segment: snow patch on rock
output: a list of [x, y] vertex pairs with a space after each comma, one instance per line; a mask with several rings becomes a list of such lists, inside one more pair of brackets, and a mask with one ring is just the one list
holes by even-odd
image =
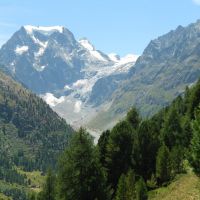
[[15, 53], [19, 55], [21, 55], [28, 51], [29, 47], [27, 46], [17, 46], [15, 50]]
[[47, 35], [51, 34], [56, 31], [57, 32], [63, 33], [64, 27], [62, 26], [48, 26], [50, 27], [46, 26], [37, 26], [28, 25], [24, 26], [24, 27], [27, 32], [27, 33], [32, 34], [33, 34], [34, 31], [42, 32], [43, 34], [47, 34]]
[[48, 104], [53, 107], [57, 106], [56, 105], [61, 103], [64, 102], [65, 98], [64, 96], [59, 97], [61, 98], [57, 98], [51, 93], [47, 93], [43, 96], [42, 97], [47, 103]]
[[75, 113], [79, 113], [81, 111], [81, 107], [82, 103], [81, 101], [76, 101], [74, 107], [74, 111]]

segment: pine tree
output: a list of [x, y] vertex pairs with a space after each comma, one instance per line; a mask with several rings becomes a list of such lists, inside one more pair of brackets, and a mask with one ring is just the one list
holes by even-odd
[[143, 179], [144, 178], [140, 178], [138, 182], [136, 184], [136, 200], [146, 200], [148, 199], [147, 188], [145, 183]]
[[170, 180], [171, 175], [170, 172], [170, 159], [169, 148], [168, 150], [167, 146], [163, 145], [163, 147], [162, 145], [158, 151], [157, 157], [156, 160], [156, 176], [158, 180], [158, 183], [161, 184]]
[[133, 170], [129, 170], [126, 176], [126, 181], [125, 179], [126, 183], [126, 192], [127, 200], [135, 200], [136, 198], [136, 187], [135, 189], [136, 185], [136, 178], [135, 174]]
[[138, 112], [136, 109], [137, 108], [131, 108], [127, 114], [126, 119], [131, 125], [134, 129], [137, 129], [141, 120]]
[[156, 127], [156, 126], [154, 122], [150, 120], [144, 120], [140, 125], [138, 131], [139, 151], [140, 157], [137, 163], [138, 163], [139, 166], [138, 167], [137, 173], [143, 177], [146, 181], [149, 177], [150, 179], [151, 174], [155, 172], [155, 168], [156, 156], [159, 146], [158, 130], [157, 132]]
[[111, 131], [107, 147], [106, 158], [105, 157], [106, 165], [106, 169], [108, 173], [108, 181], [112, 188], [115, 190], [119, 179], [122, 173], [127, 174], [128, 170], [132, 165], [133, 153], [133, 130], [128, 122], [124, 121], [123, 121], [119, 123], [118, 123]]
[[182, 133], [182, 130], [180, 121], [180, 117], [175, 107], [171, 107], [167, 115], [165, 120], [164, 125], [162, 132], [163, 140], [167, 146], [171, 149], [173, 146], [178, 145], [182, 145], [184, 140]]
[[126, 188], [127, 190], [126, 185], [126, 178], [124, 174], [123, 173], [120, 177], [117, 187], [116, 195], [115, 200], [128, 200], [127, 197]]
[[195, 119], [192, 124], [193, 134], [191, 142], [191, 146], [190, 149], [191, 147], [190, 161], [193, 167], [195, 172], [199, 174], [200, 172], [200, 112], [199, 108], [196, 112], [195, 117]]
[[102, 168], [100, 164], [97, 152], [92, 142], [91, 136], [88, 135], [85, 130], [81, 128], [78, 133], [75, 134], [69, 146], [66, 150], [61, 158], [59, 163], [58, 180], [58, 195], [59, 199], [66, 200], [76, 200], [74, 199], [83, 200], [95, 200], [93, 199], [102, 200], [107, 200], [107, 193], [105, 185], [105, 176]]
[[188, 113], [190, 117], [190, 118], [194, 119], [195, 117], [195, 109], [199, 106], [200, 100], [200, 81], [199, 79], [195, 86], [191, 91], [191, 93], [189, 97]]
[[172, 172], [171, 172], [174, 176], [178, 173], [184, 172], [183, 171], [183, 165], [184, 155], [184, 151], [183, 147], [179, 146], [174, 146], [176, 147], [173, 147], [170, 153], [170, 161], [171, 167], [170, 167]]
[[56, 185], [55, 183], [55, 179], [56, 179], [51, 170], [48, 170], [48, 171], [45, 184], [44, 185], [43, 189], [40, 195], [40, 200], [55, 200], [55, 195], [56, 197], [55, 190]]
[[106, 131], [104, 131], [101, 135], [98, 141], [98, 148], [100, 156], [100, 161], [103, 167], [104, 165], [105, 167], [105, 160], [107, 151], [106, 147], [107, 149], [108, 139], [109, 141], [110, 131], [108, 130]]
[[135, 179], [135, 175], [133, 171], [134, 170], [129, 170], [129, 173], [128, 171], [127, 175], [122, 174], [120, 177], [117, 187], [116, 196], [115, 195], [115, 200], [135, 200], [136, 198], [135, 184], [136, 180]]

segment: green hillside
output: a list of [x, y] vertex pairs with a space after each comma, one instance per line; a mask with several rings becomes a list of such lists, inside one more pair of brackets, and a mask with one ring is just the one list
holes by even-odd
[[[42, 171], [46, 171], [48, 167], [54, 168], [56, 166], [57, 160], [60, 154], [64, 149], [67, 144], [70, 137], [73, 132], [72, 128], [68, 125], [41, 99], [27, 90], [20, 84], [16, 82], [11, 78], [0, 71], [0, 153], [0, 193], [12, 197], [13, 200], [22, 200], [27, 199], [27, 194], [31, 191], [39, 192], [45, 177], [41, 175]], [[41, 170], [37, 172], [34, 170]]]
[[188, 173], [190, 174], [182, 174], [176, 177], [175, 179], [169, 186], [160, 188], [149, 192], [149, 200], [191, 200], [199, 200], [200, 198], [200, 178], [193, 173]]

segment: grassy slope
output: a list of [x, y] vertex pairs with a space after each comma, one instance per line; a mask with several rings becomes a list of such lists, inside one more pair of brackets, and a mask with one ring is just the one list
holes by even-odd
[[183, 174], [176, 177], [176, 178], [169, 186], [160, 188], [149, 192], [149, 200], [193, 200], [199, 200], [200, 198], [200, 178], [196, 176], [196, 175], [192, 173], [187, 173], [189, 174]]
[[1, 193], [0, 194], [0, 200], [10, 200], [12, 199], [8, 197]]
[[[19, 173], [26, 175], [27, 178], [25, 179], [29, 180], [30, 178], [30, 185], [25, 186], [23, 185], [15, 184], [11, 184], [2, 180], [0, 180], [0, 187], [2, 191], [8, 190], [16, 188], [20, 190], [22, 190], [26, 192], [30, 192], [33, 191], [37, 193], [38, 192], [40, 192], [43, 185], [44, 184], [45, 176], [42, 175], [41, 172], [37, 171], [29, 172], [22, 171], [21, 169], [17, 169]], [[12, 200], [12, 198], [7, 196], [2, 193], [0, 193], [0, 200]]]
[[40, 192], [44, 183], [45, 178], [46, 177], [42, 175], [40, 171], [25, 172], [25, 171], [18, 169], [19, 173], [26, 175], [28, 181], [29, 179], [30, 181], [30, 186], [29, 184], [28, 189], [30, 189], [36, 192]]

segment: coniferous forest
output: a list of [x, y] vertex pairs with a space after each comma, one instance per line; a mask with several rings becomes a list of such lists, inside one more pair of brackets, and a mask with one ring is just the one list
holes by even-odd
[[0, 0], [0, 200], [200, 200], [200, 0], [170, 1], [134, 1], [130, 0], [118, 1], [113, 0], [89, 1], [50, 1]]
[[42, 191], [37, 195], [32, 194], [30, 199], [49, 200], [61, 199], [64, 200], [72, 200], [76, 199], [83, 200], [105, 199], [124, 200], [144, 200], [148, 199], [148, 192], [162, 186], [168, 186], [178, 174], [187, 173], [188, 166], [198, 175], [200, 171], [200, 145], [200, 110], [199, 106], [200, 100], [200, 80], [195, 85], [190, 88], [186, 88], [184, 95], [176, 98], [171, 105], [163, 109], [149, 119], [142, 119], [136, 109], [132, 108], [127, 114], [126, 118], [114, 126], [112, 130], [108, 130], [103, 132], [96, 147], [93, 143], [91, 137], [82, 127], [72, 138], [70, 144], [59, 159], [57, 170], [53, 171], [49, 170]]

